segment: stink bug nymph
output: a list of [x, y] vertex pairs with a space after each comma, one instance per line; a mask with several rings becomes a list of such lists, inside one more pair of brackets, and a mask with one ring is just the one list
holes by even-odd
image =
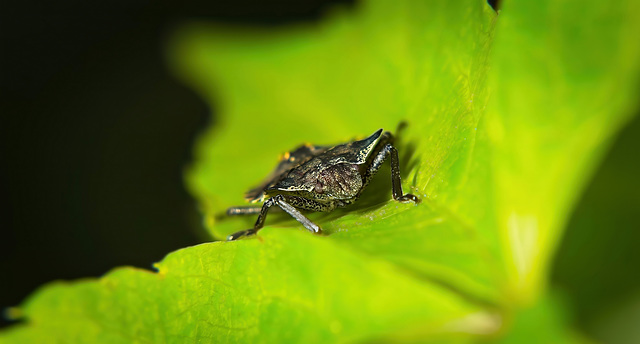
[[269, 209], [273, 206], [278, 206], [298, 221], [311, 232], [321, 234], [321, 228], [306, 217], [300, 210], [328, 212], [355, 202], [388, 156], [391, 156], [392, 197], [397, 201], [419, 203], [419, 199], [414, 194], [403, 194], [400, 176], [398, 153], [393, 144], [393, 135], [380, 129], [367, 138], [334, 146], [320, 146], [304, 145], [285, 155], [274, 170], [261, 185], [247, 192], [246, 198], [253, 202], [266, 200], [261, 207], [232, 207], [227, 210], [227, 215], [237, 215], [258, 214], [257, 220], [253, 228], [237, 232], [227, 237], [230, 241], [256, 234], [263, 227]]

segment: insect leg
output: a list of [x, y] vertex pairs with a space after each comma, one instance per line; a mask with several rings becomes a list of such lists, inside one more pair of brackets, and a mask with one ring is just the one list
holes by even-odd
[[391, 156], [391, 161], [392, 193], [395, 200], [403, 202], [412, 201], [417, 204], [421, 201], [414, 194], [403, 194], [400, 174], [398, 153], [395, 147], [390, 144], [386, 144], [375, 157], [371, 165], [365, 172], [363, 178], [363, 189], [369, 182], [389, 155]]
[[[319, 234], [322, 232], [319, 226], [314, 223], [305, 216], [297, 209], [293, 206], [284, 200], [285, 197], [279, 195], [275, 197], [280, 196], [280, 199], [276, 201], [279, 206], [286, 212], [293, 217], [312, 233]], [[294, 197], [291, 201], [295, 201]]]
[[[227, 209], [226, 213], [228, 216], [245, 215], [250, 215], [257, 214], [261, 212], [262, 206], [239, 206], [235, 207], [231, 207]], [[279, 208], [274, 208], [270, 211], [283, 211]]]
[[[255, 224], [253, 228], [237, 232], [232, 234], [227, 237], [227, 241], [231, 241], [236, 240], [240, 238], [256, 234], [258, 230], [262, 228], [268, 212], [270, 207], [272, 207], [275, 203], [275, 199], [279, 196], [274, 196], [276, 197], [270, 198], [264, 202], [261, 208], [260, 207], [259, 215]], [[229, 211], [233, 208], [231, 208], [227, 211], [229, 215]]]
[[240, 206], [238, 207], [231, 207], [227, 209], [226, 213], [228, 216], [241, 215], [248, 215], [260, 213], [262, 207], [253, 207], [249, 206], [245, 207]]
[[277, 195], [268, 199], [263, 205], [253, 228], [237, 232], [228, 236], [227, 240], [230, 241], [236, 240], [240, 238], [256, 234], [264, 225], [268, 211], [272, 206], [276, 205], [296, 219], [309, 230], [314, 233], [321, 233], [321, 228], [312, 222], [297, 209], [285, 201], [285, 197], [281, 195]]

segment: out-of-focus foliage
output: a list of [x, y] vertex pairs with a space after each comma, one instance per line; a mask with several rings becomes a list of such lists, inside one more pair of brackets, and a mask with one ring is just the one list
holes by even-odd
[[640, 329], [637, 325], [640, 321], [640, 275], [635, 272], [640, 264], [640, 252], [637, 247], [640, 240], [640, 220], [637, 215], [640, 208], [640, 160], [636, 159], [640, 143], [640, 117], [636, 117], [620, 134], [581, 199], [572, 216], [553, 264], [552, 287], [563, 293], [575, 316], [575, 320], [590, 336], [609, 344], [640, 343]]
[[347, 209], [311, 217], [330, 235], [322, 237], [300, 231], [301, 226], [291, 219], [271, 215], [257, 239], [207, 244], [174, 252], [159, 264], [158, 274], [126, 268], [117, 270], [98, 280], [51, 285], [36, 293], [21, 309], [28, 322], [5, 333], [4, 340], [63, 337], [71, 341], [116, 341], [125, 339], [142, 342], [225, 341], [253, 342], [390, 340], [465, 342], [481, 339], [517, 342], [567, 342], [580, 340], [567, 329], [563, 305], [545, 291], [550, 262], [572, 206], [614, 134], [630, 116], [639, 67], [640, 4], [632, 0], [607, 3], [569, 1], [505, 1], [499, 17], [482, 1], [371, 1], [362, 3], [356, 11], [335, 12], [322, 24], [269, 30], [229, 28], [200, 24], [188, 26], [176, 36], [172, 57], [179, 73], [219, 110], [218, 124], [205, 133], [197, 144], [197, 159], [187, 172], [188, 186], [200, 203], [212, 235], [219, 237], [250, 226], [254, 218], [225, 219], [219, 216], [227, 206], [242, 204], [242, 194], [271, 170], [278, 154], [304, 141], [327, 145], [368, 134], [381, 127], [392, 131], [402, 119], [409, 123], [397, 144], [401, 157], [405, 190], [420, 195], [422, 205], [400, 204], [390, 199], [389, 173], [378, 176], [357, 205]]

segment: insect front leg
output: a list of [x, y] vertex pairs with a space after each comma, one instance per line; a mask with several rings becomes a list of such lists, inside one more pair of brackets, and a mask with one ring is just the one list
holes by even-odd
[[398, 153], [395, 147], [390, 144], [386, 144], [375, 157], [372, 163], [365, 172], [363, 178], [363, 189], [369, 183], [371, 178], [372, 178], [389, 155], [391, 156], [391, 162], [392, 191], [393, 197], [396, 201], [405, 202], [411, 201], [417, 204], [420, 202], [419, 198], [412, 194], [403, 194], [400, 174]]
[[228, 236], [227, 240], [230, 241], [236, 240], [240, 238], [256, 234], [264, 225], [268, 211], [272, 207], [276, 205], [293, 217], [306, 227], [310, 231], [317, 234], [321, 233], [320, 227], [311, 221], [298, 210], [286, 201], [286, 197], [282, 195], [277, 195], [265, 201], [265, 202], [260, 210], [257, 220], [253, 228], [237, 232]]

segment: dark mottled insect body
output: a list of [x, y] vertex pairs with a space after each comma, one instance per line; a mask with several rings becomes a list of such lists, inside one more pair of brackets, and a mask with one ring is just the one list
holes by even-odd
[[274, 170], [261, 185], [247, 192], [246, 197], [251, 202], [266, 200], [261, 207], [233, 207], [228, 209], [227, 215], [260, 214], [253, 228], [229, 235], [228, 240], [234, 240], [254, 234], [263, 227], [269, 208], [276, 205], [295, 218], [309, 230], [315, 233], [321, 233], [321, 228], [303, 215], [300, 210], [327, 212], [352, 203], [358, 199], [361, 193], [386, 159], [390, 155], [393, 198], [398, 201], [419, 203], [419, 199], [411, 194], [403, 194], [400, 178], [398, 155], [396, 148], [392, 145], [393, 135], [380, 129], [365, 139], [334, 146], [320, 146], [304, 145], [285, 155]]

